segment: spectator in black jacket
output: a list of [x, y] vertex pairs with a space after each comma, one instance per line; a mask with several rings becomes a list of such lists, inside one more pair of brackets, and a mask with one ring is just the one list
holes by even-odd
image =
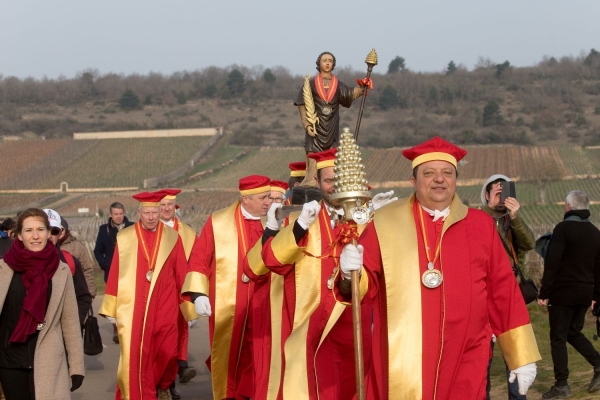
[[115, 202], [110, 205], [109, 218], [108, 223], [100, 226], [94, 250], [95, 257], [100, 267], [104, 272], [104, 280], [107, 281], [109, 273], [116, 242], [116, 235], [120, 230], [134, 224], [130, 222], [125, 215], [124, 207], [120, 202]]
[[[125, 215], [125, 210], [123, 205], [119, 202], [115, 202], [110, 205], [109, 212], [110, 217], [107, 224], [100, 225], [94, 251], [95, 257], [101, 269], [104, 270], [104, 279], [106, 283], [108, 278], [116, 243], [116, 238], [119, 231], [133, 224], [133, 222], [130, 222]], [[116, 325], [113, 325], [114, 331], [113, 338], [113, 342], [119, 343], [116, 327]]]
[[588, 307], [600, 301], [600, 232], [589, 220], [589, 199], [586, 193], [578, 190], [569, 192], [566, 198], [564, 220], [555, 226], [545, 260], [544, 270], [538, 303], [541, 307], [548, 305], [550, 329], [551, 353], [554, 366], [555, 384], [548, 392], [542, 395], [542, 399], [550, 399], [570, 397], [571, 391], [568, 382], [569, 371], [568, 366], [567, 341], [594, 367], [594, 375], [588, 388], [589, 392], [600, 391], [600, 354], [581, 332]]

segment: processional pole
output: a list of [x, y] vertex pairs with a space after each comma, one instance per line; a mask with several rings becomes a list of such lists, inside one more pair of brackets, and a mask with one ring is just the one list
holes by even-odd
[[[348, 128], [344, 128], [336, 155], [334, 171], [334, 181], [335, 193], [330, 198], [333, 205], [344, 209], [344, 213], [342, 230], [347, 232], [347, 236], [355, 246], [358, 235], [356, 224], [366, 224], [370, 217], [370, 211], [366, 206], [372, 197], [367, 185], [366, 175], [360, 152], [353, 135]], [[359, 271], [351, 271], [352, 306], [356, 384], [357, 400], [365, 400], [364, 362], [363, 351], [361, 316], [360, 280]]]
[[[371, 73], [374, 66], [378, 64], [378, 58], [375, 49], [372, 49], [370, 53], [366, 56], [365, 62], [368, 67], [367, 71], [366, 80], [370, 80]], [[357, 141], [363, 113], [369, 86], [367, 85], [363, 94], [360, 107], [356, 126], [354, 136], [354, 140]]]

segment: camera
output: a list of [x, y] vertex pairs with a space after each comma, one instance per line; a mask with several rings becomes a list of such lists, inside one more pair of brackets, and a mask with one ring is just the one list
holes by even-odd
[[515, 183], [512, 181], [506, 181], [501, 183], [502, 190], [501, 195], [501, 203], [505, 202], [506, 198], [511, 197], [516, 199], [516, 194]]

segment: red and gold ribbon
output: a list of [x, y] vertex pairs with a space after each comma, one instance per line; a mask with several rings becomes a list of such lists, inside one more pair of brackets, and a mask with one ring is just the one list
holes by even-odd
[[148, 248], [145, 240], [143, 235], [141, 231], [141, 222], [136, 224], [136, 233], [138, 237], [138, 241], [141, 242], [145, 258], [148, 262], [148, 267], [149, 271], [153, 271], [156, 263], [159, 246], [162, 236], [164, 226], [161, 222], [157, 226], [157, 235], [156, 240], [153, 251], [152, 257], [149, 256]]
[[323, 84], [322, 76], [320, 73], [315, 79], [315, 84], [317, 92], [320, 98], [328, 104], [333, 98], [337, 90], [338, 83], [338, 79], [331, 73], [331, 79], [329, 88], [326, 90]]

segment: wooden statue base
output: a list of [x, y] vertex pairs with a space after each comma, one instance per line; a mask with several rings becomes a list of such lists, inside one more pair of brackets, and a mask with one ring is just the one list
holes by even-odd
[[297, 186], [292, 189], [291, 202], [292, 205], [301, 205], [308, 202], [314, 200], [318, 201], [322, 200], [322, 194], [320, 189], [316, 187], [311, 187]]

